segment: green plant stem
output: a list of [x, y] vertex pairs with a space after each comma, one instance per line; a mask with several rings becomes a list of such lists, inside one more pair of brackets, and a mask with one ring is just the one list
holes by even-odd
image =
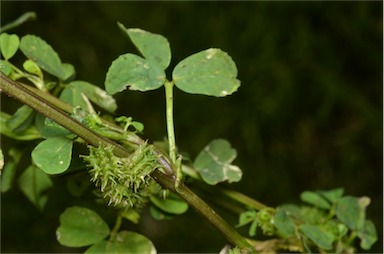
[[169, 154], [171, 159], [173, 163], [176, 163], [176, 148], [174, 127], [173, 114], [173, 83], [169, 81], [166, 81], [164, 85], [165, 87], [166, 107], [166, 116], [167, 128], [169, 147]]
[[122, 218], [121, 214], [118, 214], [116, 220], [114, 227], [111, 232], [110, 235], [110, 240], [113, 241], [115, 240], [117, 234], [119, 229], [120, 229], [122, 222]]
[[[90, 129], [75, 120], [62, 111], [56, 108], [43, 98], [33, 93], [31, 90], [27, 89], [17, 82], [10, 79], [2, 73], [0, 73], [0, 87], [1, 91], [18, 100], [24, 104], [29, 106], [39, 112], [71, 131], [82, 138], [93, 146], [98, 146], [101, 144], [106, 146], [111, 145], [114, 147], [114, 152], [116, 156], [127, 157], [131, 154], [128, 150], [114, 142], [113, 142], [94, 132]], [[241, 248], [253, 250], [251, 244], [244, 238], [231, 226], [224, 220], [207, 204], [188, 188], [183, 184], [179, 185], [177, 192], [175, 188], [175, 176], [164, 174], [157, 170], [152, 173], [152, 175], [156, 180], [156, 181], [164, 187], [170, 190], [182, 198], [200, 214], [205, 218], [217, 229], [224, 235], [229, 242]], [[159, 163], [161, 163], [164, 168], [172, 168], [165, 159], [159, 159]]]
[[231, 243], [235, 245], [241, 249], [246, 249], [251, 250], [253, 249], [252, 245], [221, 217], [206, 203], [201, 199], [192, 191], [188, 187], [182, 183], [178, 186], [177, 191], [176, 189], [173, 178], [165, 175], [159, 171], [152, 172], [152, 175], [156, 181], [160, 183], [164, 187], [172, 191], [177, 194], [182, 198], [194, 209], [200, 214], [202, 215], [226, 237]]
[[222, 193], [234, 200], [242, 204], [252, 208], [256, 210], [260, 210], [264, 208], [265, 208], [269, 207], [239, 192], [232, 190], [221, 188]]
[[14, 28], [21, 25], [22, 24], [29, 20], [33, 20], [36, 19], [36, 13], [34, 12], [26, 12], [14, 21], [1, 27], [0, 29], [0, 33], [2, 33], [6, 31]]

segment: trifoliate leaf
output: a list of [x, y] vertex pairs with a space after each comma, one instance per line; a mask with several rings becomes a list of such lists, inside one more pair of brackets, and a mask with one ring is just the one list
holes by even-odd
[[18, 181], [18, 184], [20, 188], [25, 195], [35, 206], [41, 210], [43, 209], [47, 201], [47, 190], [53, 186], [52, 182], [47, 174], [46, 174], [34, 165], [30, 165], [24, 172], [20, 177]]
[[162, 67], [152, 60], [145, 59], [136, 55], [128, 53], [120, 56], [115, 60], [112, 63], [108, 71], [106, 76], [105, 87], [107, 92], [112, 95], [122, 91], [128, 87], [131, 90], [145, 91], [154, 90], [160, 87], [164, 84], [166, 78], [165, 73]]
[[17, 51], [19, 47], [20, 41], [19, 37], [15, 34], [11, 34], [3, 33], [1, 34], [0, 35], [0, 50], [3, 57], [7, 60], [11, 58]]
[[200, 174], [205, 182], [212, 185], [225, 181], [232, 182], [236, 182], [240, 180], [242, 176], [242, 172], [239, 167], [231, 164], [234, 159], [236, 158], [237, 154], [236, 150], [231, 147], [229, 142], [225, 140], [221, 139], [217, 139], [208, 144], [198, 155], [194, 162], [194, 166]]
[[95, 212], [87, 208], [74, 206], [76, 207], [67, 208], [61, 215], [60, 218], [60, 225], [56, 232], [56, 236], [59, 243], [65, 246], [72, 247], [81, 247], [90, 245], [96, 243], [100, 241], [109, 235], [109, 228], [105, 221]]
[[169, 66], [171, 59], [171, 52], [169, 43], [167, 39], [161, 35], [148, 32], [144, 30], [136, 28], [127, 29], [120, 23], [118, 23], [119, 27], [129, 36], [133, 43], [144, 57], [144, 58], [152, 61], [156, 63], [164, 70]]
[[31, 154], [33, 162], [41, 169], [46, 173], [51, 174], [59, 174], [67, 170], [70, 164], [71, 160], [73, 141], [67, 138], [61, 137], [53, 137], [45, 140], [40, 143], [34, 149]]
[[189, 93], [196, 94], [211, 95], [209, 96], [223, 97], [234, 93], [240, 85], [240, 81], [236, 79], [237, 75], [237, 69], [235, 64], [229, 55], [219, 49], [213, 48], [197, 53], [183, 60], [177, 64], [172, 74], [173, 80], [176, 86], [183, 91]]

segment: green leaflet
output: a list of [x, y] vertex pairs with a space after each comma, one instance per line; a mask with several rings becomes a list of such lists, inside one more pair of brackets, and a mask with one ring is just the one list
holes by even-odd
[[124, 27], [121, 23], [118, 23], [119, 27], [125, 32], [126, 32], [129, 37], [133, 43], [144, 57], [146, 59], [155, 62], [164, 70], [169, 66], [171, 59], [171, 51], [169, 43], [167, 39], [161, 35], [148, 32], [141, 29], [135, 28], [128, 29]]
[[2, 134], [17, 140], [24, 140], [24, 141], [37, 139], [41, 137], [36, 127], [32, 125], [30, 125], [25, 129], [24, 130], [17, 133], [14, 132], [6, 126], [9, 119], [11, 119], [12, 116], [4, 112], [0, 112], [0, 131]]
[[163, 199], [156, 196], [152, 195], [150, 197], [151, 202], [158, 208], [168, 213], [173, 214], [181, 214], [185, 213], [188, 209], [188, 204], [173, 194], [171, 194], [165, 199]]
[[23, 63], [23, 67], [27, 72], [35, 75], [42, 79], [43, 79], [43, 74], [39, 66], [33, 61], [29, 59]]
[[302, 201], [306, 202], [315, 206], [322, 209], [330, 209], [331, 207], [331, 206], [328, 201], [319, 194], [315, 192], [309, 191], [305, 191], [301, 193], [300, 197]]
[[67, 208], [61, 215], [60, 218], [60, 225], [56, 232], [56, 236], [59, 243], [65, 246], [72, 247], [81, 247], [90, 245], [96, 243], [100, 241], [109, 235], [109, 228], [105, 221], [95, 212], [87, 208], [74, 206], [76, 207]]
[[188, 57], [177, 64], [172, 74], [173, 80], [176, 86], [183, 91], [189, 93], [196, 94], [211, 95], [209, 96], [223, 97], [234, 93], [240, 85], [240, 81], [236, 79], [237, 73], [236, 65], [228, 54], [219, 49], [211, 48]]
[[47, 174], [59, 174], [67, 170], [69, 166], [71, 161], [72, 149], [73, 141], [67, 138], [61, 137], [52, 137], [54, 138], [49, 138], [43, 141], [36, 146], [32, 152], [31, 156], [34, 163]]
[[117, 105], [115, 99], [100, 88], [90, 83], [83, 81], [73, 81], [68, 84], [61, 94], [60, 98], [75, 107], [79, 106], [83, 109], [87, 110], [91, 112], [88, 108], [87, 102], [85, 100], [82, 94], [84, 94], [91, 101], [103, 109], [113, 114], [116, 109], [117, 109]]
[[229, 142], [225, 140], [221, 139], [217, 139], [208, 144], [198, 155], [194, 162], [194, 166], [200, 174], [205, 182], [212, 185], [225, 181], [232, 182], [236, 182], [240, 180], [242, 176], [242, 172], [240, 168], [230, 163], [236, 158], [237, 154], [236, 150], [231, 147]]
[[22, 157], [23, 153], [23, 151], [14, 147], [12, 147], [8, 152], [9, 157], [8, 158], [3, 169], [1, 171], [1, 192], [4, 193], [8, 191], [11, 187], [13, 183], [16, 174], [16, 170], [19, 163]]
[[10, 76], [10, 75], [12, 72], [12, 67], [10, 63], [4, 60], [0, 59], [0, 71], [6, 75], [6, 76]]
[[127, 87], [131, 90], [145, 91], [154, 90], [162, 86], [166, 79], [165, 73], [161, 66], [160, 66], [155, 62], [151, 60], [145, 59], [136, 55], [128, 53], [120, 56], [115, 60], [112, 63], [107, 73], [105, 83], [105, 87], [107, 92], [112, 95], [122, 91]]
[[249, 210], [240, 214], [239, 219], [239, 221], [236, 227], [240, 227], [246, 225], [250, 223], [251, 224], [249, 230], [248, 229], [248, 233], [250, 236], [254, 236], [256, 235], [257, 225], [258, 224], [257, 217], [257, 212], [253, 210]]
[[294, 235], [295, 233], [295, 227], [294, 223], [290, 217], [288, 216], [288, 212], [284, 209], [278, 208], [274, 217], [274, 222], [277, 229], [280, 234], [284, 237], [289, 237]]
[[342, 188], [338, 188], [334, 189], [325, 191], [318, 191], [316, 192], [320, 194], [330, 202], [333, 204], [342, 197], [343, 193], [344, 193], [344, 189]]
[[20, 41], [19, 37], [15, 34], [11, 34], [3, 33], [1, 34], [0, 35], [0, 50], [3, 57], [7, 60], [11, 58], [17, 51], [19, 47]]
[[74, 134], [52, 120], [43, 116], [44, 115], [38, 114], [36, 117], [35, 121], [35, 125], [39, 132], [42, 137], [46, 139], [54, 137], [63, 137], [68, 136], [66, 137], [71, 137], [75, 136]]
[[16, 133], [25, 131], [30, 125], [32, 122], [34, 118], [35, 113], [32, 108], [28, 107], [27, 105], [23, 105], [15, 112], [13, 116], [6, 121], [6, 127], [13, 132]]
[[337, 201], [336, 206], [336, 215], [343, 223], [347, 225], [350, 229], [357, 230], [361, 229], [364, 225], [365, 219], [365, 210], [368, 205], [370, 201], [369, 198], [365, 197], [360, 198], [349, 196], [345, 196]]
[[32, 35], [27, 35], [21, 38], [20, 49], [28, 58], [32, 60], [41, 68], [51, 74], [63, 80], [67, 79], [74, 75], [74, 69], [72, 65], [62, 63], [58, 55], [50, 45], [40, 38], [36, 36]]
[[308, 224], [304, 224], [299, 227], [303, 234], [305, 235], [311, 240], [318, 246], [323, 249], [328, 250], [332, 249], [332, 243], [334, 240], [333, 236], [327, 233], [322, 230], [317, 226]]
[[52, 182], [47, 174], [46, 174], [34, 165], [30, 165], [18, 179], [18, 184], [20, 188], [25, 195], [38, 209], [42, 211], [47, 201], [47, 190], [53, 186]]
[[364, 225], [357, 233], [358, 237], [361, 239], [361, 243], [360, 244], [361, 248], [365, 250], [369, 250], [372, 246], [377, 240], [378, 239], [376, 230], [375, 226], [372, 221], [368, 220], [366, 220]]
[[104, 240], [97, 243], [92, 246], [85, 251], [86, 254], [95, 253], [119, 253], [124, 254], [129, 253], [136, 254], [140, 254], [144, 253], [149, 254], [153, 254], [157, 253], [157, 252], [153, 244], [149, 239], [142, 235], [134, 232], [128, 231], [120, 231], [112, 241], [106, 241]]

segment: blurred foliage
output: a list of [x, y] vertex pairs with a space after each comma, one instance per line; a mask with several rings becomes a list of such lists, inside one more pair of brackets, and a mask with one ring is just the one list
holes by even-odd
[[[210, 47], [220, 48], [229, 53], [237, 64], [242, 85], [237, 93], [228, 98], [212, 98], [175, 92], [176, 137], [180, 150], [188, 152], [194, 158], [200, 149], [213, 138], [228, 138], [239, 153], [236, 162], [244, 171], [244, 179], [236, 185], [237, 189], [271, 206], [287, 202], [299, 202], [299, 193], [305, 190], [344, 187], [346, 194], [371, 197], [372, 202], [367, 215], [374, 221], [382, 240], [382, 122], [382, 30], [382, 2], [146, 2], [45, 2], [18, 2], [4, 1], [1, 7], [1, 23], [5, 24], [27, 11], [36, 11], [37, 19], [11, 31], [20, 35], [36, 34], [53, 46], [64, 62], [72, 63], [77, 71], [77, 78], [103, 86], [108, 67], [119, 54], [136, 51], [127, 38], [119, 30], [116, 22], [161, 34], [169, 39], [174, 54], [170, 68], [187, 56]], [[74, 198], [61, 194], [66, 191], [64, 185], [62, 190], [55, 189], [50, 195], [61, 199], [50, 198], [45, 213], [39, 213], [17, 189], [2, 195], [2, 252], [71, 252], [58, 245], [53, 232], [58, 225], [58, 214], [64, 210], [68, 201]], [[177, 218], [172, 223], [158, 222], [148, 219], [141, 222], [138, 230], [152, 239], [160, 252], [175, 252], [189, 250], [209, 252], [218, 251], [224, 244], [224, 240], [192, 211]], [[130, 92], [117, 95], [119, 108], [117, 115], [129, 115], [145, 124], [144, 136], [153, 141], [165, 137], [163, 90], [148, 93]], [[2, 96], [2, 110], [12, 113], [19, 104]], [[382, 252], [382, 241], [373, 246], [372, 252]], [[2, 148], [6, 150], [8, 139], [2, 137]], [[187, 231], [199, 225], [200, 234]], [[57, 177], [56, 182], [64, 181]]]

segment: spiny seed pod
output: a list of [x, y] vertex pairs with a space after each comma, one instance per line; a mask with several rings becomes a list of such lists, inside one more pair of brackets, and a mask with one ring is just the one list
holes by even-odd
[[114, 155], [112, 146], [89, 147], [90, 154], [83, 157], [90, 169], [91, 179], [100, 189], [104, 198], [108, 199], [108, 204], [112, 204], [119, 207], [140, 207], [145, 204], [149, 195], [160, 190], [156, 182], [151, 178], [150, 174], [158, 167], [157, 156], [153, 149], [152, 145], [143, 144], [128, 157], [121, 158]]

